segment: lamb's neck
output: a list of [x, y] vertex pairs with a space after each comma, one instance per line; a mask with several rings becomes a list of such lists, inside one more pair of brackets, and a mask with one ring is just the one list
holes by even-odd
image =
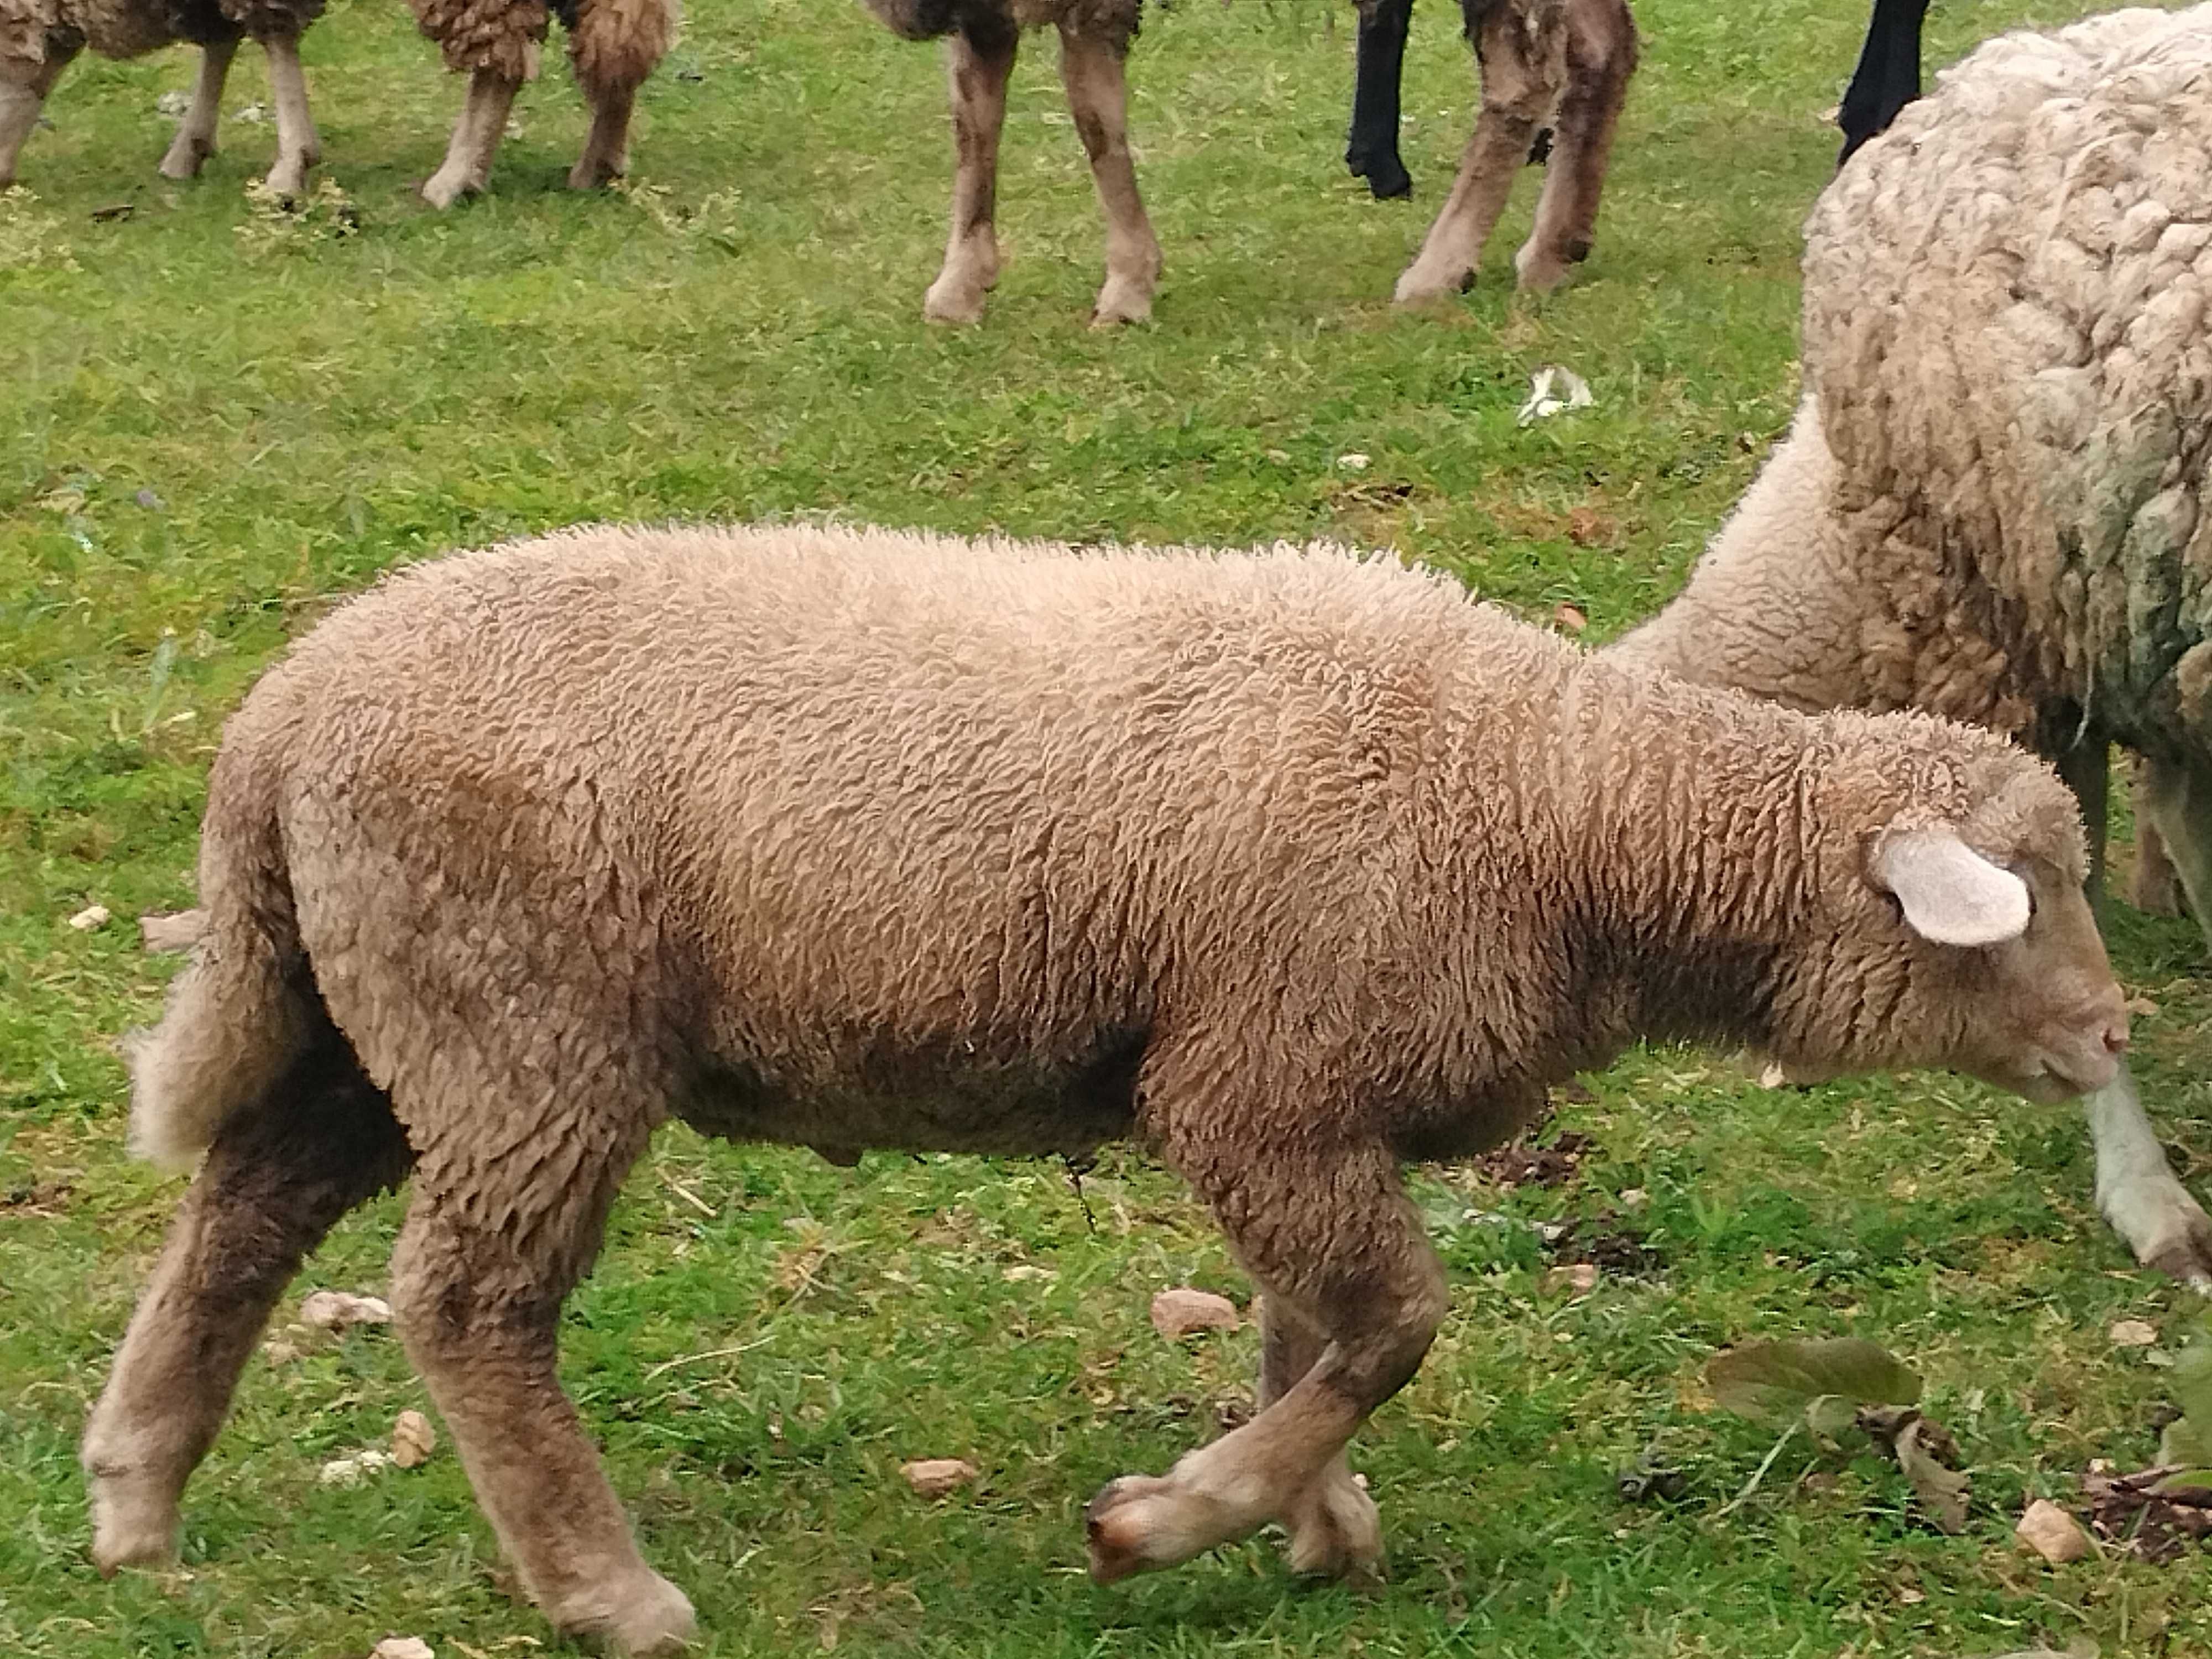
[[1836, 468], [1822, 433], [1816, 405], [1808, 398], [1791, 429], [1698, 562], [1683, 592], [1659, 615], [1610, 647], [1606, 654], [1627, 664], [1660, 668], [1695, 683], [1730, 686], [1804, 709], [1863, 706], [1869, 701], [1861, 623], [1868, 601], [1854, 577], [1846, 529], [1832, 506]]
[[1774, 999], [1813, 904], [1822, 850], [1819, 825], [1809, 805], [1819, 756], [1819, 729], [1783, 708], [1639, 676], [1627, 681], [1592, 663], [1583, 695], [1571, 698], [1559, 750], [1559, 799], [1567, 805], [1582, 921], [1578, 969], [1595, 1006], [1611, 1010], [1620, 1036], [1761, 1044], [1772, 1035]]

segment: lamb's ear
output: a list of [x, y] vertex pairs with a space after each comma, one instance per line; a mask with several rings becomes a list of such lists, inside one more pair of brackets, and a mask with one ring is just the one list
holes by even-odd
[[1978, 854], [1948, 829], [1918, 829], [1886, 836], [1875, 854], [1874, 871], [1878, 881], [1898, 899], [1907, 923], [1918, 934], [1936, 943], [1968, 946], [1989, 945], [2019, 937], [2028, 925], [2033, 908], [2029, 890], [2021, 877]]

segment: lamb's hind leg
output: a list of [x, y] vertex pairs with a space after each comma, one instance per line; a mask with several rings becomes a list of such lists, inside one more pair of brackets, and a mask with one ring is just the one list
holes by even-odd
[[602, 1638], [626, 1654], [674, 1652], [688, 1641], [696, 1623], [687, 1597], [647, 1566], [556, 1370], [556, 1328], [563, 1299], [595, 1256], [611, 1199], [647, 1135], [644, 1099], [636, 1090], [613, 1086], [578, 1096], [605, 1110], [535, 1111], [518, 1103], [507, 1115], [489, 1100], [468, 1121], [474, 1125], [525, 1122], [528, 1128], [501, 1152], [427, 1144], [415, 1197], [393, 1259], [392, 1297], [403, 1340], [447, 1421], [478, 1499], [532, 1596], [562, 1631]]
[[304, 194], [308, 173], [320, 159], [319, 142], [309, 106], [297, 35], [273, 33], [261, 40], [268, 64], [277, 128], [277, 155], [266, 176], [266, 186], [283, 198], [293, 201]]
[[[1164, 1478], [1122, 1477], [1101, 1490], [1086, 1511], [1091, 1572], [1102, 1583], [1182, 1561], [1278, 1518], [1291, 1528], [1293, 1565], [1336, 1572], [1376, 1566], [1381, 1547], [1372, 1505], [1341, 1471], [1345, 1445], [1367, 1415], [1414, 1375], [1447, 1306], [1443, 1274], [1401, 1188], [1395, 1163], [1381, 1146], [1286, 1151], [1277, 1137], [1224, 1133], [1231, 1117], [1214, 1117], [1183, 1144], [1167, 1136], [1167, 1154], [1208, 1198], [1231, 1242], [1275, 1310], [1323, 1340], [1310, 1367], [1249, 1424], [1182, 1458]], [[1281, 1353], [1279, 1376], [1292, 1370], [1304, 1351], [1296, 1340]]]
[[206, 160], [216, 153], [222, 100], [228, 70], [239, 48], [238, 39], [207, 41], [202, 45], [199, 70], [190, 106], [157, 169], [161, 175], [178, 181], [197, 178]]
[[668, 0], [580, 0], [568, 45], [578, 82], [592, 110], [592, 124], [583, 150], [568, 177], [570, 189], [600, 188], [628, 173], [629, 126], [637, 92], [665, 54], [675, 32], [675, 6]]
[[124, 1565], [160, 1562], [173, 1555], [181, 1489], [216, 1434], [240, 1375], [269, 1313], [302, 1260], [340, 1217], [362, 1200], [404, 1178], [412, 1157], [386, 1103], [334, 1038], [300, 1063], [261, 1105], [221, 1131], [186, 1194], [151, 1282], [139, 1301], [107, 1384], [86, 1429], [82, 1455], [90, 1483], [94, 1563], [104, 1575]]
[[11, 59], [0, 63], [0, 190], [13, 185], [21, 148], [36, 125], [45, 99], [65, 67], [83, 46], [82, 37], [48, 34], [45, 38], [45, 58], [34, 64]]
[[1516, 258], [1520, 285], [1541, 292], [1553, 288], [1589, 253], [1615, 132], [1638, 57], [1635, 24], [1625, 0], [1576, 0], [1569, 37], [1566, 79], [1553, 119], [1553, 137], [1546, 180], [1530, 237]]
[[444, 162], [420, 189], [425, 201], [437, 208], [447, 208], [463, 197], [480, 192], [488, 182], [491, 165], [521, 81], [488, 69], [472, 71], [464, 108], [457, 122]]
[[1449, 295], [1468, 284], [1540, 123], [1550, 114], [1565, 80], [1566, 39], [1565, 0], [1462, 0], [1480, 76], [1480, 106], [1474, 128], [1448, 199], [1431, 226], [1420, 252], [1398, 281], [1395, 298], [1401, 305]]
[[[1340, 1450], [1305, 1492], [1296, 1496], [1283, 1518], [1289, 1536], [1288, 1559], [1294, 1571], [1328, 1577], [1356, 1576], [1374, 1570], [1382, 1559], [1379, 1516], [1375, 1503], [1353, 1477], [1346, 1455]], [[1270, 1295], [1261, 1300], [1261, 1360], [1256, 1403], [1262, 1411], [1285, 1395], [1310, 1371], [1327, 1345], [1325, 1334], [1300, 1318], [1292, 1306]]]
[[968, 325], [982, 318], [987, 294], [998, 280], [1000, 260], [994, 223], [998, 156], [1008, 83], [1018, 48], [1018, 30], [986, 13], [947, 38], [945, 57], [957, 155], [951, 226], [944, 264], [925, 297], [924, 315], [931, 322]]
[[1072, 115], [1088, 155], [1106, 228], [1107, 275], [1094, 307], [1093, 325], [1147, 320], [1161, 267], [1161, 252], [1139, 196], [1127, 135], [1125, 62], [1128, 42], [1127, 32], [1103, 36], [1085, 33], [1062, 20], [1060, 69]]

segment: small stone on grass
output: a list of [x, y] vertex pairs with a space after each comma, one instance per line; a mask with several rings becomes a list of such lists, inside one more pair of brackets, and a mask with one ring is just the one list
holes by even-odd
[[1151, 1322], [1161, 1336], [1171, 1340], [1206, 1330], [1235, 1330], [1242, 1322], [1235, 1304], [1225, 1297], [1186, 1286], [1158, 1291], [1152, 1299], [1150, 1310]]
[[927, 1499], [942, 1497], [975, 1480], [980, 1473], [975, 1466], [964, 1459], [927, 1459], [902, 1463], [899, 1472], [913, 1491]]
[[2079, 1560], [2091, 1553], [2092, 1543], [2084, 1530], [2067, 1511], [2049, 1500], [2038, 1498], [2028, 1505], [2014, 1529], [2017, 1539], [2051, 1565], [2059, 1565]]
[[389, 1324], [392, 1316], [389, 1304], [381, 1298], [331, 1290], [318, 1290], [304, 1298], [301, 1307], [301, 1320], [309, 1327], [338, 1332], [357, 1325]]
[[2156, 1342], [2158, 1335], [2155, 1327], [2145, 1321], [2130, 1319], [2117, 1322], [2110, 1327], [2109, 1338], [2113, 1346], [2119, 1347], [2148, 1347]]
[[399, 1413], [392, 1431], [391, 1454], [392, 1463], [403, 1469], [418, 1467], [428, 1461], [437, 1445], [436, 1431], [424, 1413], [410, 1408]]

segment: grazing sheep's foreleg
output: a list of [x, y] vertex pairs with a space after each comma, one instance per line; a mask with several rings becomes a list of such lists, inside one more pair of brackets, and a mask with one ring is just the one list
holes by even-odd
[[[1308, 1489], [1294, 1498], [1283, 1519], [1289, 1535], [1288, 1559], [1296, 1572], [1340, 1577], [1371, 1570], [1381, 1559], [1380, 1520], [1375, 1502], [1354, 1478], [1344, 1453], [1340, 1451]], [[1318, 1359], [1328, 1340], [1319, 1329], [1304, 1322], [1289, 1304], [1263, 1296], [1260, 1305], [1262, 1355], [1255, 1403], [1261, 1411], [1287, 1395]]]
[[1515, 259], [1520, 286], [1547, 292], [1589, 255], [1613, 142], [1638, 57], [1634, 21], [1625, 0], [1595, 0], [1577, 7], [1568, 52], [1566, 81], [1554, 116], [1548, 169], [1531, 235]]
[[1128, 42], [1126, 33], [1110, 39], [1084, 33], [1065, 19], [1061, 23], [1060, 70], [1073, 118], [1086, 150], [1107, 228], [1106, 280], [1096, 301], [1093, 326], [1148, 320], [1162, 263], [1160, 250], [1139, 198], [1127, 137], [1125, 61]]
[[465, 106], [458, 120], [443, 164], [421, 187], [422, 197], [434, 207], [447, 208], [462, 197], [480, 192], [488, 183], [489, 169], [521, 82], [485, 68], [472, 71]]
[[0, 190], [13, 185], [20, 149], [36, 125], [46, 98], [64, 69], [83, 46], [82, 36], [49, 33], [44, 37], [45, 57], [34, 65], [12, 58], [0, 63]]
[[2145, 1115], [2130, 1072], [2124, 1062], [2112, 1083], [2087, 1097], [2086, 1105], [2096, 1158], [2096, 1194], [2100, 1210], [2142, 1264], [2164, 1273], [2201, 1291], [2212, 1291], [2212, 1220], [2172, 1173], [2163, 1148]]
[[277, 155], [266, 177], [267, 187], [289, 201], [304, 194], [307, 174], [320, 159], [319, 138], [310, 111], [296, 35], [272, 34], [261, 40], [267, 58], [277, 129]]
[[361, 1074], [350, 1054], [332, 1042], [300, 1062], [260, 1107], [231, 1120], [217, 1135], [185, 1197], [149, 1285], [139, 1301], [107, 1384], [87, 1425], [81, 1455], [90, 1485], [94, 1565], [105, 1575], [125, 1565], [157, 1563], [173, 1557], [179, 1498], [187, 1478], [214, 1440], [244, 1364], [272, 1308], [303, 1260], [337, 1220], [362, 1200], [404, 1178], [412, 1156], [386, 1100]]
[[1018, 30], [985, 16], [947, 37], [945, 57], [957, 155], [951, 226], [944, 264], [925, 295], [925, 318], [934, 322], [969, 325], [982, 318], [987, 292], [997, 283], [1000, 264], [994, 221], [998, 155], [1008, 82], [1018, 48]]
[[1413, 0], [1370, 0], [1360, 7], [1357, 36], [1354, 97], [1345, 159], [1351, 173], [1367, 179], [1375, 199], [1409, 197], [1413, 184], [1400, 155], [1399, 141], [1403, 58], [1409, 30]]
[[570, 189], [598, 189], [624, 175], [628, 170], [629, 129], [637, 92], [667, 51], [676, 27], [676, 8], [672, 0], [581, 0], [569, 38], [569, 51], [577, 79], [592, 109], [592, 123], [584, 149], [568, 178]]
[[642, 1560], [619, 1502], [556, 1374], [556, 1329], [562, 1300], [595, 1255], [605, 1215], [623, 1173], [645, 1141], [645, 1123], [580, 1115], [563, 1124], [545, 1119], [503, 1156], [430, 1146], [393, 1258], [392, 1297], [404, 1343], [447, 1422], [477, 1498], [532, 1597], [562, 1631], [604, 1638], [629, 1655], [677, 1651], [696, 1629], [689, 1599]]
[[2143, 756], [2136, 777], [2136, 802], [2138, 828], [2148, 823], [2205, 935], [2208, 950], [2212, 950], [2212, 772], [2197, 765]]
[[[1276, 1137], [1256, 1134], [1226, 1145], [1218, 1117], [1182, 1147], [1169, 1136], [1166, 1152], [1210, 1201], [1231, 1242], [1275, 1311], [1322, 1339], [1310, 1367], [1249, 1424], [1182, 1458], [1164, 1478], [1124, 1477], [1104, 1486], [1085, 1511], [1091, 1572], [1101, 1583], [1182, 1561], [1278, 1518], [1291, 1526], [1294, 1564], [1337, 1572], [1376, 1565], [1381, 1544], [1370, 1503], [1347, 1501], [1338, 1475], [1346, 1443], [1368, 1414], [1413, 1377], [1448, 1304], [1443, 1273], [1403, 1193], [1394, 1161], [1381, 1146], [1294, 1153]], [[1284, 1375], [1306, 1353], [1295, 1334], [1279, 1351]]]
[[197, 178], [206, 160], [216, 153], [222, 99], [228, 71], [239, 47], [238, 39], [207, 42], [202, 45], [199, 70], [191, 104], [157, 169], [161, 175], [178, 181]]
[[1404, 305], [1459, 293], [1472, 282], [1484, 246], [1504, 205], [1515, 179], [1528, 156], [1535, 131], [1553, 110], [1565, 76], [1565, 27], [1560, 6], [1547, 3], [1480, 3], [1480, 0], [1465, 0], [1479, 66], [1481, 100], [1477, 119], [1451, 191], [1416, 258], [1396, 284], [1395, 301]]

